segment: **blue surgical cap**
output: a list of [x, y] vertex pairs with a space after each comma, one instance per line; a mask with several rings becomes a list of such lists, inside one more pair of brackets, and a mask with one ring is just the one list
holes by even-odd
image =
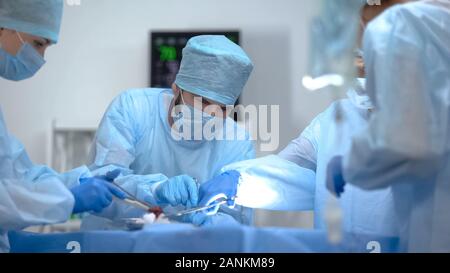
[[211, 35], [195, 36], [189, 40], [187, 45], [183, 50], [183, 56], [179, 73], [177, 75], [175, 84], [184, 90], [197, 95], [225, 105], [234, 105], [241, 93], [253, 69], [253, 65], [250, 59], [244, 51], [237, 45], [224, 36]]
[[63, 0], [0, 0], [0, 27], [14, 30], [48, 39], [55, 44], [58, 40], [63, 10]]

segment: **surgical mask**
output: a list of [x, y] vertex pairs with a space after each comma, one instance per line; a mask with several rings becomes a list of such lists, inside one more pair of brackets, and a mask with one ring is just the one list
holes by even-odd
[[365, 85], [366, 87], [366, 79], [364, 78], [357, 78], [354, 83], [354, 87], [350, 89], [347, 93], [347, 95], [351, 102], [358, 108], [366, 110], [370, 110], [374, 108], [372, 103], [370, 97], [367, 95]]
[[22, 43], [22, 46], [16, 55], [14, 56], [10, 54], [0, 47], [0, 76], [4, 78], [9, 80], [18, 81], [30, 78], [35, 75], [38, 70], [45, 64], [45, 60], [43, 58], [29, 43], [25, 43], [22, 38], [18, 32], [16, 33]]
[[356, 48], [354, 51], [355, 57], [360, 58], [364, 58], [364, 53], [362, 49], [360, 48]]
[[[176, 114], [173, 118], [174, 122], [175, 128], [178, 128], [178, 132], [183, 135], [184, 140], [195, 140], [197, 141], [204, 140], [203, 132], [206, 124], [212, 121], [215, 117], [204, 112], [196, 108], [185, 103], [182, 93], [183, 91], [180, 90], [180, 95], [181, 99], [184, 109]], [[190, 132], [186, 132], [185, 130], [190, 130]]]

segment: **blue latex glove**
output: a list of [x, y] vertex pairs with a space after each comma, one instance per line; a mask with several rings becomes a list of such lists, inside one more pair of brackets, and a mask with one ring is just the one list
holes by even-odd
[[344, 192], [344, 188], [346, 183], [343, 177], [342, 162], [342, 156], [337, 156], [332, 158], [328, 164], [327, 169], [327, 179], [326, 184], [327, 188], [330, 192], [338, 197]]
[[115, 179], [114, 173], [107, 178], [104, 176], [93, 177], [80, 179], [80, 185], [77, 186], [71, 189], [71, 191], [75, 199], [75, 203], [73, 211], [74, 214], [84, 212], [93, 211], [98, 213], [111, 204], [113, 199], [113, 195], [121, 199], [125, 199], [126, 195], [112, 184], [110, 182]]
[[190, 223], [191, 223], [196, 226], [208, 227], [213, 226], [221, 226], [221, 227], [229, 225], [240, 225], [240, 223], [235, 220], [231, 215], [221, 213], [217, 213], [217, 214], [211, 217], [206, 214], [203, 212], [199, 212], [191, 214], [180, 217], [173, 218], [173, 220], [175, 220], [179, 222]]
[[106, 175], [98, 176], [95, 177], [105, 180], [109, 182], [114, 182], [114, 181], [121, 173], [122, 172], [118, 169], [116, 169], [115, 170], [108, 172]]
[[[219, 199], [227, 199], [227, 205], [232, 209], [235, 205], [235, 198], [237, 194], [237, 189], [240, 177], [240, 173], [236, 171], [227, 171], [216, 177], [202, 184], [199, 191], [200, 199], [199, 206], [206, 206], [211, 205], [218, 202]], [[219, 206], [217, 206], [207, 211], [207, 215], [213, 215], [217, 213], [219, 209]]]
[[157, 187], [155, 191], [156, 199], [158, 205], [170, 205], [174, 207], [182, 205], [187, 208], [191, 208], [197, 206], [198, 200], [198, 187], [196, 181], [191, 177], [187, 175], [181, 175], [179, 176], [173, 177], [166, 181], [162, 183]]

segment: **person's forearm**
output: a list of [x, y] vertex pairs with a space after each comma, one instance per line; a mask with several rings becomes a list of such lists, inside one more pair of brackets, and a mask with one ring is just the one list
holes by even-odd
[[0, 226], [4, 229], [21, 229], [33, 225], [37, 225], [52, 224], [67, 221], [71, 216], [74, 204], [74, 199], [71, 193], [59, 179], [58, 176], [48, 175], [32, 181], [13, 179], [0, 179]]
[[309, 210], [313, 209], [315, 185], [315, 173], [309, 169], [303, 168], [289, 161], [283, 159], [277, 156], [270, 156], [262, 158], [235, 163], [227, 166], [222, 170], [236, 170], [241, 174], [236, 203], [246, 207], [279, 210]]

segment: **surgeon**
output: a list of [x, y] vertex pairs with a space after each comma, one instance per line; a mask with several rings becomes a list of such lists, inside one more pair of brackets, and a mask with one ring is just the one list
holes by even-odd
[[[89, 211], [100, 211], [111, 203], [113, 196], [124, 199], [124, 194], [109, 183], [106, 178], [92, 177], [87, 167], [81, 167], [65, 174], [59, 174], [45, 166], [34, 165], [29, 158], [22, 144], [8, 132], [0, 110], [0, 252], [7, 252], [9, 248], [7, 234], [8, 230], [21, 229], [31, 225], [39, 225], [63, 222], [69, 219], [72, 213], [77, 213]], [[0, 76], [6, 80], [19, 81], [32, 78], [45, 63], [44, 54], [48, 47], [57, 43], [63, 8], [63, 0], [0, 0]]]
[[[219, 174], [222, 167], [233, 162], [254, 158], [255, 154], [253, 144], [248, 134], [226, 115], [226, 106], [233, 106], [240, 95], [253, 69], [253, 64], [245, 52], [237, 45], [224, 36], [207, 35], [191, 38], [183, 50], [181, 66], [172, 89], [161, 89], [149, 88], [130, 90], [123, 93], [112, 102], [104, 116], [97, 133], [90, 158], [90, 168], [95, 174], [103, 175], [114, 169], [121, 169], [121, 176], [115, 181], [139, 199], [152, 205], [164, 207], [166, 214], [181, 209], [196, 207], [198, 202], [198, 188], [200, 184]], [[115, 202], [111, 207], [99, 214], [93, 215], [84, 219], [82, 228], [86, 230], [95, 229], [114, 229], [120, 219], [130, 217], [141, 217], [145, 212], [126, 205], [121, 202]], [[193, 223], [199, 226], [213, 223], [219, 219], [221, 223], [235, 223], [252, 224], [252, 211], [248, 208], [237, 206], [233, 208], [223, 208], [215, 218], [207, 219], [202, 213], [192, 214], [172, 220]]]
[[[314, 119], [298, 138], [294, 140], [283, 150], [279, 154], [248, 161], [234, 163], [223, 168], [224, 173], [202, 185], [200, 192], [200, 205], [213, 204], [217, 198], [237, 196], [236, 203], [250, 207], [277, 210], [314, 210], [314, 225], [316, 229], [323, 230], [327, 229], [327, 203], [330, 195], [326, 188], [327, 164], [331, 158], [348, 153], [352, 137], [359, 131], [365, 128], [373, 111], [373, 105], [365, 91], [365, 78], [360, 78], [355, 81], [354, 87], [347, 92], [347, 98], [333, 103], [330, 107]], [[341, 197], [340, 204], [343, 214], [342, 231], [358, 234], [370, 234], [380, 236], [394, 237], [398, 235], [397, 227], [394, 215], [394, 206], [390, 189], [384, 189], [376, 191], [365, 191], [353, 186], [349, 186]], [[381, 6], [371, 6], [367, 4], [363, 8], [361, 16], [361, 33], [368, 21], [376, 17], [386, 9], [394, 5], [398, 1], [383, 1]], [[364, 63], [359, 53], [355, 61], [361, 76], [364, 76]], [[336, 122], [336, 116], [340, 116], [340, 122]], [[213, 209], [209, 214], [215, 214]]]
[[391, 187], [395, 204], [395, 217], [399, 220], [402, 247], [402, 251], [417, 252], [450, 252], [450, 146], [449, 125], [450, 109], [449, 105], [450, 89], [450, 2], [446, 0], [415, 1], [414, 2], [392, 8], [370, 24], [365, 32], [364, 43], [368, 93], [375, 103], [376, 108], [367, 128], [355, 135], [350, 147], [350, 152], [343, 157], [337, 157], [330, 161], [328, 187], [332, 192], [344, 195], [352, 185], [369, 190], [377, 190]]

